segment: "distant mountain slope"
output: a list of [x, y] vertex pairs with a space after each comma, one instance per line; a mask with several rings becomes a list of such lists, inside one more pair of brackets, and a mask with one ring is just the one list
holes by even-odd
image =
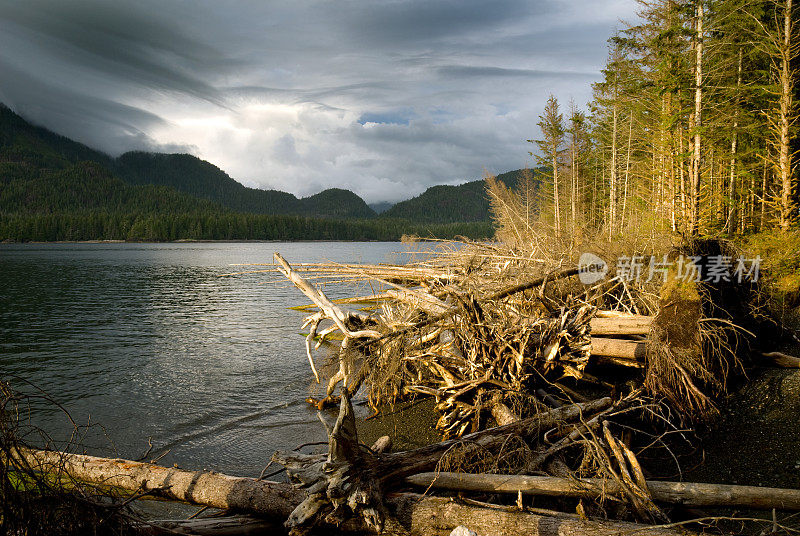
[[364, 200], [354, 193], [348, 190], [335, 188], [331, 188], [299, 201], [303, 213], [310, 215], [318, 215], [322, 214], [326, 216], [338, 218], [356, 218], [363, 219], [375, 217], [376, 213], [368, 206]]
[[169, 186], [181, 191], [200, 197], [216, 201], [225, 206], [242, 212], [284, 214], [297, 214], [302, 212], [299, 200], [292, 194], [275, 190], [261, 190], [246, 187], [233, 179], [215, 165], [188, 154], [166, 154], [139, 152], [124, 153], [114, 163], [114, 170], [119, 177], [132, 184], [153, 184]]
[[26, 167], [35, 170], [59, 170], [87, 161], [98, 163], [117, 177], [132, 185], [146, 185], [167, 186], [184, 193], [215, 202], [234, 211], [264, 214], [346, 218], [370, 218], [376, 215], [358, 195], [345, 190], [330, 189], [302, 200], [287, 192], [249, 188], [237, 182], [215, 165], [187, 154], [164, 154], [140, 152], [129, 152], [115, 159], [103, 153], [29, 123], [0, 103], [0, 163], [16, 163], [14, 176], [18, 177]]
[[[485, 192], [485, 184], [483, 180], [477, 180], [455, 186], [445, 185], [433, 186], [418, 196], [409, 200], [397, 203], [379, 216], [383, 218], [396, 218], [424, 222], [441, 223], [490, 221], [489, 200]], [[511, 188], [515, 187], [518, 179], [523, 170], [516, 170], [498, 175], [497, 178]]]
[[338, 189], [329, 189], [308, 198], [299, 199], [292, 194], [276, 190], [264, 190], [246, 187], [233, 179], [215, 165], [188, 154], [167, 154], [136, 152], [122, 154], [116, 161], [114, 169], [121, 178], [133, 184], [154, 184], [170, 186], [187, 193], [216, 202], [235, 211], [262, 214], [289, 214], [322, 217], [349, 218], [370, 218], [376, 215], [359, 196], [350, 191]]
[[110, 171], [98, 162], [84, 161], [55, 170], [43, 169], [34, 170], [16, 163], [0, 163], [0, 211], [7, 213], [43, 214], [85, 212], [146, 213], [182, 213], [197, 212], [210, 213], [221, 212], [225, 209], [214, 203], [188, 195], [169, 187], [152, 185], [133, 186], [113, 176]]
[[106, 165], [111, 165], [112, 157], [43, 128], [32, 125], [16, 114], [0, 102], [0, 162], [12, 162], [39, 168], [60, 169], [80, 161], [94, 161]]

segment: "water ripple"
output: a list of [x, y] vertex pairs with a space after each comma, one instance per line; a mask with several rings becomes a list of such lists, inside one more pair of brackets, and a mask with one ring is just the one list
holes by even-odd
[[[15, 376], [33, 382], [63, 404], [77, 422], [102, 423], [86, 432], [84, 441], [99, 453], [136, 457], [146, 450], [149, 436], [158, 451], [170, 450], [163, 463], [213, 468], [238, 474], [258, 474], [275, 449], [291, 449], [304, 442], [325, 440], [325, 431], [303, 400], [318, 387], [311, 385], [303, 341], [297, 334], [303, 314], [286, 308], [306, 301], [291, 287], [260, 284], [275, 277], [270, 274], [221, 278], [217, 276], [231, 271], [231, 263], [269, 262], [277, 249], [290, 261], [384, 262], [397, 260], [393, 253], [406, 247], [396, 243], [213, 243], [209, 244], [46, 244], [0, 245], [0, 377], [11, 378], [16, 387], [25, 387]], [[70, 432], [69, 422], [58, 410], [39, 401], [30, 406], [31, 423], [44, 427], [52, 436], [66, 440]]]

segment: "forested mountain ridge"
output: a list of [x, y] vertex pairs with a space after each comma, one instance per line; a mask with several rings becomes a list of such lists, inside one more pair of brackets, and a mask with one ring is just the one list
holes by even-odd
[[[114, 176], [130, 185], [139, 186], [148, 185], [166, 187], [199, 198], [198, 209], [205, 210], [211, 206], [210, 201], [231, 210], [257, 214], [292, 215], [338, 218], [370, 218], [376, 215], [362, 199], [352, 192], [336, 189], [330, 189], [300, 200], [292, 194], [276, 190], [263, 190], [246, 187], [233, 179], [215, 165], [188, 154], [166, 154], [139, 152], [128, 152], [116, 159], [72, 140], [31, 124], [0, 103], [0, 178], [7, 189], [13, 181], [37, 179], [26, 186], [31, 198], [17, 208], [12, 205], [0, 205], [0, 210], [49, 210], [59, 191], [48, 187], [45, 175], [86, 162], [92, 162], [105, 169], [109, 177]], [[70, 206], [70, 183], [63, 178], [57, 181], [66, 199], [63, 205]], [[34, 207], [31, 202], [41, 198], [49, 198], [49, 206]], [[86, 206], [95, 206], [103, 199], [101, 187], [96, 199]], [[82, 190], [86, 184], [78, 182], [75, 187]], [[138, 194], [130, 194], [131, 198], [142, 199]], [[115, 189], [122, 191], [121, 185], [115, 185]], [[184, 199], [183, 205], [192, 203]]]
[[[115, 158], [42, 128], [32, 125], [0, 103], [0, 172], [7, 191], [0, 199], [0, 210], [33, 212], [53, 210], [58, 207], [68, 210], [77, 210], [81, 205], [76, 201], [81, 198], [85, 203], [84, 208], [103, 208], [102, 198], [112, 200], [108, 210], [123, 210], [122, 198], [144, 207], [145, 190], [125, 192], [124, 185], [162, 187], [161, 196], [179, 203], [186, 211], [193, 201], [176, 195], [179, 191], [197, 201], [191, 210], [218, 211], [225, 209], [246, 213], [350, 219], [368, 219], [378, 217], [385, 220], [407, 220], [424, 223], [490, 222], [489, 203], [483, 180], [477, 180], [454, 186], [433, 186], [415, 198], [396, 204], [379, 215], [358, 196], [349, 190], [334, 188], [300, 199], [287, 192], [249, 188], [237, 182], [215, 165], [189, 154], [167, 154], [132, 151]], [[95, 184], [96, 199], [87, 198], [85, 172], [94, 176], [103, 175], [105, 180]], [[521, 169], [497, 176], [509, 187], [514, 187]], [[71, 169], [66, 175], [47, 179], [53, 171]], [[23, 187], [11, 181], [37, 178]], [[69, 181], [70, 177], [77, 180], [74, 192]], [[21, 197], [23, 189], [28, 192], [25, 200]], [[118, 183], [111, 181], [112, 176], [122, 180]], [[97, 164], [84, 169], [88, 162]]]
[[352, 192], [339, 189], [329, 189], [309, 197], [299, 199], [292, 194], [277, 190], [265, 190], [247, 187], [237, 182], [215, 165], [189, 154], [169, 154], [138, 152], [131, 152], [121, 155], [114, 163], [114, 170], [123, 179], [132, 184], [156, 184], [168, 186], [199, 197], [217, 202], [226, 207], [236, 211], [260, 214], [288, 214], [321, 217], [356, 218], [370, 218], [376, 215], [362, 199]]
[[[450, 239], [458, 235], [474, 238], [487, 238], [494, 231], [489, 223], [426, 223], [394, 218], [379, 218], [354, 192], [333, 188], [303, 199], [284, 192], [249, 189], [235, 182], [216, 166], [188, 155], [163, 155], [131, 152], [116, 159], [29, 123], [0, 104], [0, 241], [125, 240], [159, 241], [185, 239], [206, 240], [399, 240], [403, 234]], [[266, 214], [258, 203], [268, 198], [277, 205], [274, 209], [282, 214]], [[217, 196], [239, 210], [211, 200], [204, 196]], [[178, 185], [182, 172], [195, 172], [188, 180]], [[186, 192], [194, 189], [199, 195]]]
[[[407, 219], [423, 222], [487, 222], [491, 221], [490, 210], [490, 201], [485, 189], [485, 180], [476, 180], [458, 185], [441, 185], [430, 187], [420, 195], [406, 201], [399, 202], [382, 214], [381, 217]], [[497, 176], [508, 188], [515, 188], [519, 178], [525, 170], [514, 170]]]
[[109, 156], [63, 136], [54, 133], [44, 128], [32, 125], [0, 102], [0, 163], [17, 163], [25, 167], [52, 169], [60, 169], [80, 161], [91, 161], [98, 162], [105, 166], [112, 166], [113, 159]]

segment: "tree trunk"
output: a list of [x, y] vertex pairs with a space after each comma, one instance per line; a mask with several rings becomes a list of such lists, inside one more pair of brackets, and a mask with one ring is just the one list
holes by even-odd
[[244, 511], [284, 520], [305, 497], [304, 493], [295, 489], [289, 484], [229, 476], [214, 472], [192, 471], [120, 459], [109, 459], [91, 456], [30, 449], [18, 449], [17, 458], [35, 470], [45, 473], [64, 474], [77, 480], [138, 493], [148, 491], [156, 497], [226, 510]]
[[[410, 484], [443, 489], [499, 493], [539, 495], [564, 497], [593, 498], [606, 494], [622, 496], [625, 492], [618, 482], [599, 478], [578, 479], [540, 476], [488, 474], [472, 474], [439, 472], [413, 475], [406, 479]], [[652, 500], [690, 506], [710, 507], [715, 506], [787, 510], [800, 510], [800, 490], [763, 487], [718, 484], [658, 481], [646, 481]]]
[[605, 356], [638, 361], [643, 361], [646, 354], [646, 350], [647, 346], [645, 342], [610, 338], [591, 337], [591, 347], [590, 354], [596, 356]]
[[[19, 458], [39, 470], [50, 473], [61, 472], [75, 479], [137, 493], [151, 489], [159, 497], [223, 509], [247, 512], [283, 521], [305, 497], [304, 493], [287, 484], [201, 471], [190, 471], [119, 459], [108, 459], [75, 454], [28, 449], [18, 451]], [[614, 535], [647, 536], [675, 536], [688, 533], [679, 529], [655, 527], [624, 522], [582, 520], [569, 517], [542, 516], [521, 512], [464, 505], [451, 499], [404, 493], [385, 496], [385, 504], [393, 517], [382, 534], [401, 534], [446, 536], [457, 526], [464, 525], [484, 536], [610, 536]], [[362, 526], [347, 522], [339, 528], [344, 532], [365, 533]], [[611, 402], [605, 398], [606, 407]]]
[[678, 160], [679, 168], [679, 183], [681, 207], [681, 216], [684, 221], [687, 221], [689, 216], [686, 187], [686, 170], [684, 164], [684, 158], [683, 154], [684, 148], [684, 141], [683, 128], [679, 126], [678, 138], [679, 144], [679, 154], [680, 156]]
[[766, 156], [765, 154], [764, 165], [762, 176], [761, 201], [759, 225], [759, 231], [763, 233], [766, 221], [766, 210], [768, 194], [768, 167], [767, 163], [769, 158], [769, 149], [765, 148]]
[[560, 220], [559, 189], [558, 186], [559, 182], [558, 177], [558, 166], [557, 149], [555, 146], [551, 155], [552, 164], [553, 168], [554, 202], [555, 227], [556, 235], [560, 235], [561, 231]]
[[703, 0], [695, 0], [696, 6], [696, 25], [694, 49], [695, 53], [695, 64], [694, 68], [695, 82], [694, 111], [692, 117], [691, 126], [693, 137], [690, 171], [690, 206], [689, 231], [692, 235], [699, 233], [700, 208], [700, 190], [701, 180], [700, 176], [701, 150], [702, 104], [702, 96], [703, 74], [702, 66], [703, 56], [703, 31], [704, 13]]
[[616, 521], [606, 521], [584, 520], [568, 517], [544, 516], [525, 513], [515, 509], [493, 509], [471, 506], [450, 498], [430, 497], [423, 498], [413, 494], [405, 494], [396, 498], [390, 498], [390, 509], [407, 529], [412, 536], [423, 535], [447, 536], [456, 526], [464, 526], [482, 536], [670, 536], [694, 534], [679, 528], [668, 528]]
[[735, 201], [736, 188], [736, 180], [738, 132], [739, 102], [739, 96], [742, 80], [742, 67], [743, 53], [741, 45], [738, 50], [737, 85], [735, 109], [735, 114], [732, 129], [731, 145], [730, 172], [728, 190], [728, 204], [727, 227], [727, 232], [732, 235], [735, 231], [737, 222], [736, 199]]
[[629, 131], [627, 151], [625, 173], [623, 193], [623, 199], [622, 210], [620, 218], [620, 231], [625, 227], [625, 218], [627, 206], [630, 164], [631, 160], [632, 138], [633, 114], [631, 111], [629, 122]]
[[785, 233], [796, 219], [793, 196], [792, 171], [792, 162], [790, 128], [795, 119], [793, 98], [794, 94], [794, 87], [793, 74], [791, 70], [791, 62], [797, 54], [792, 50], [795, 46], [792, 42], [793, 33], [792, 10], [793, 0], [785, 0], [784, 13], [784, 24], [780, 54], [780, 88], [779, 111], [779, 134], [778, 159], [781, 190], [779, 210], [779, 227]]
[[[610, 174], [609, 216], [609, 241], [613, 238], [616, 217], [617, 191], [617, 128], [618, 118], [617, 103], [615, 102], [613, 106], [612, 135], [611, 153]], [[616, 89], [615, 91], [615, 100], [616, 98]]]
[[634, 315], [634, 316], [615, 318], [601, 318], [595, 317], [590, 320], [591, 333], [593, 336], [600, 335], [648, 335], [654, 317]]

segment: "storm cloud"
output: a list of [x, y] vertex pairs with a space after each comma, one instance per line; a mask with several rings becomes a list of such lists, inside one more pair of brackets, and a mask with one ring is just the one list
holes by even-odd
[[133, 149], [189, 152], [216, 164], [245, 185], [285, 190], [303, 196], [334, 186], [352, 189], [368, 201], [396, 201], [416, 195], [430, 185], [459, 182], [532, 164], [527, 140], [537, 135], [535, 124], [549, 93], [555, 94], [565, 107], [571, 98], [581, 107], [590, 97], [590, 84], [598, 79], [606, 54], [606, 38], [634, 16], [635, 0], [494, 0], [295, 1], [291, 2], [212, 0], [186, 2], [171, 0], [121, 2], [114, 0], [0, 0], [0, 100], [31, 121], [114, 155]]

